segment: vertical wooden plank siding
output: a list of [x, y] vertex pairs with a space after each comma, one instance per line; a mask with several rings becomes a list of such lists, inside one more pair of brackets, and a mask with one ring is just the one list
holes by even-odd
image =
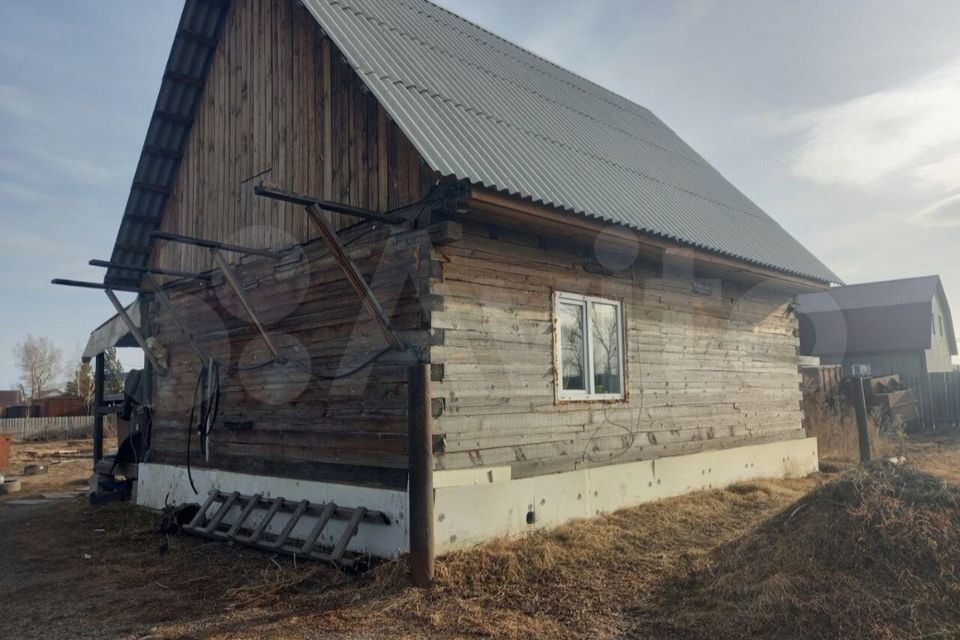
[[[258, 247], [282, 247], [305, 242], [317, 237], [299, 207], [256, 197], [252, 190], [259, 179], [342, 203], [382, 210], [415, 202], [427, 192], [432, 174], [419, 160], [416, 151], [386, 114], [306, 10], [293, 0], [239, 0], [231, 5], [175, 186], [168, 201], [161, 230]], [[205, 250], [161, 241], [151, 258], [156, 266], [189, 270], [206, 270], [213, 266]], [[339, 229], [357, 223], [357, 219], [334, 214], [334, 226]]]

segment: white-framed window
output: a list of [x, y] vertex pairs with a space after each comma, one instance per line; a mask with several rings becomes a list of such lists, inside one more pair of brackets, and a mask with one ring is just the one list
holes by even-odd
[[554, 352], [556, 372], [556, 395], [559, 400], [607, 400], [624, 398], [624, 330], [623, 309], [620, 301], [561, 292], [556, 292], [554, 298], [555, 331]]

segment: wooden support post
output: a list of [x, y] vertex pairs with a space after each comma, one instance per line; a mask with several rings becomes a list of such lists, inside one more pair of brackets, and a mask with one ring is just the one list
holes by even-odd
[[408, 368], [408, 440], [409, 462], [409, 503], [410, 557], [411, 579], [416, 587], [427, 587], [432, 583], [434, 576], [434, 529], [433, 525], [434, 511], [432, 425], [430, 379], [430, 364], [419, 363]]
[[103, 457], [103, 438], [104, 434], [103, 425], [103, 414], [100, 409], [104, 402], [105, 364], [105, 358], [104, 353], [98, 353], [95, 358], [94, 384], [95, 388], [94, 409], [93, 452], [94, 467]]
[[861, 463], [865, 463], [871, 461], [871, 447], [869, 431], [865, 389], [863, 384], [868, 383], [869, 378], [859, 377], [855, 377], [850, 382], [851, 396], [855, 411], [858, 433], [859, 450]]

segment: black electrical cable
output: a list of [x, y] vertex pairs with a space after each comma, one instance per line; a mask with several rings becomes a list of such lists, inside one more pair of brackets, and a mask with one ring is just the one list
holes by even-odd
[[[314, 373], [307, 364], [294, 359], [285, 360], [298, 368], [306, 372], [314, 379], [320, 381], [328, 381], [335, 380], [347, 377], [356, 373], [370, 365], [389, 352], [393, 350], [393, 347], [388, 346], [346, 372], [332, 375]], [[250, 365], [243, 366], [239, 364], [233, 368], [237, 371], [250, 371], [264, 368], [278, 362], [276, 359], [272, 359]]]
[[199, 393], [201, 383], [205, 373], [205, 368], [202, 368], [198, 376], [193, 397], [187, 431], [186, 456], [186, 465], [189, 483], [195, 495], [199, 493], [195, 485], [192, 477], [191, 462], [191, 444], [194, 426], [195, 411], [197, 404], [197, 397]]

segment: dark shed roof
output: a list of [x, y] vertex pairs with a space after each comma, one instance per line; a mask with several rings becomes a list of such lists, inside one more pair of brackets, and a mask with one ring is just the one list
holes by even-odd
[[916, 351], [930, 348], [932, 339], [931, 318], [933, 300], [939, 296], [948, 342], [953, 355], [958, 354], [950, 309], [939, 276], [934, 276], [855, 284], [799, 296], [801, 354], [807, 355], [834, 355], [899, 351]]
[[[302, 0], [305, 5], [428, 164], [439, 173], [558, 208], [815, 281], [840, 282], [839, 278], [777, 223], [737, 189], [649, 110], [543, 59], [425, 0]], [[117, 244], [149, 242], [149, 220], [132, 223], [126, 215]], [[209, 50], [198, 50], [191, 80], [204, 77]], [[116, 250], [114, 260], [143, 264], [149, 256]], [[222, 6], [210, 0], [187, 0], [184, 15], [198, 12], [197, 5]], [[187, 97], [177, 113], [192, 119], [197, 98]], [[219, 20], [202, 21], [202, 33], [209, 35], [219, 31]], [[201, 28], [182, 24], [177, 38]], [[172, 185], [166, 174], [153, 184]], [[166, 78], [157, 109], [168, 92]], [[126, 213], [139, 212], [136, 203]]]

